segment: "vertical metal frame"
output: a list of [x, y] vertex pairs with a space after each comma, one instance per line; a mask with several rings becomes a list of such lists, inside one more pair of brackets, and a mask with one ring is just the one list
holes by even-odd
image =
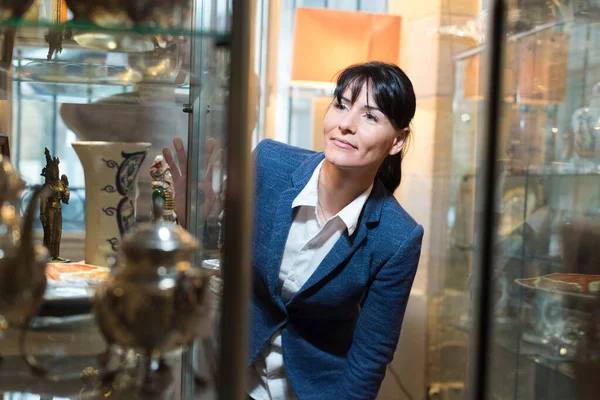
[[496, 152], [499, 140], [502, 105], [501, 99], [502, 89], [506, 16], [507, 7], [504, 0], [491, 0], [488, 35], [487, 36], [487, 60], [484, 86], [486, 95], [484, 129], [479, 135], [479, 163], [478, 182], [476, 186], [476, 214], [474, 268], [473, 326], [470, 335], [467, 383], [467, 399], [485, 400], [489, 381], [489, 375], [492, 333], [492, 268], [494, 261], [495, 216], [496, 186], [494, 181], [497, 174]]
[[[203, 35], [197, 36], [195, 32], [211, 30], [213, 26], [206, 21], [206, 14], [210, 9], [212, 0], [194, 0], [192, 4], [192, 20], [190, 36], [190, 81], [189, 100], [187, 105], [181, 105], [182, 109], [193, 110], [188, 116], [187, 149], [187, 180], [186, 203], [187, 207], [186, 214], [186, 227], [195, 237], [201, 237], [201, 226], [197, 225], [196, 217], [200, 211], [198, 205], [200, 193], [192, 188], [197, 188], [197, 184], [204, 173], [203, 156], [204, 152], [204, 141], [198, 137], [198, 133], [202, 128], [203, 117], [200, 111], [202, 84], [199, 79], [204, 71], [204, 66], [202, 61], [206, 55], [206, 40]], [[196, 341], [191, 347], [182, 353], [180, 398], [186, 400], [193, 397], [195, 391], [194, 372], [191, 368], [198, 369], [198, 345]], [[201, 264], [201, 254], [197, 254], [194, 261], [197, 266]]]
[[268, 79], [267, 72], [267, 60], [268, 44], [269, 20], [270, 0], [257, 0], [257, 8], [256, 13], [258, 17], [255, 29], [255, 45], [256, 53], [254, 69], [258, 74], [260, 81], [259, 89], [260, 93], [260, 99], [258, 107], [258, 117], [252, 140], [252, 146], [254, 146], [264, 137], [265, 125], [265, 112], [269, 99], [267, 83]]
[[251, 243], [254, 182], [253, 178], [254, 172], [251, 150], [251, 131], [249, 126], [249, 80], [251, 68], [251, 46], [249, 42], [251, 36], [251, 3], [247, 0], [232, 0], [231, 47], [231, 68], [230, 87], [232, 95], [228, 97], [227, 162], [227, 192], [225, 201], [224, 242], [222, 273], [224, 280], [219, 358], [219, 374], [217, 384], [218, 398], [230, 400], [244, 399], [246, 388], [246, 373], [251, 267]]

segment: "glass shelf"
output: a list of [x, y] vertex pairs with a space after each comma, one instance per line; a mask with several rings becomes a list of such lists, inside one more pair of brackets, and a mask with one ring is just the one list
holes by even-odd
[[[495, 328], [494, 339], [494, 343], [505, 350], [525, 358], [535, 364], [559, 373], [571, 379], [575, 378], [574, 368], [568, 360], [556, 360], [543, 356], [547, 350], [544, 346], [526, 342], [525, 340], [517, 338], [520, 334], [519, 330], [514, 330], [512, 325], [512, 327], [504, 329]], [[448, 326], [461, 332], [469, 334], [471, 327], [465, 324], [455, 323], [448, 324]]]
[[[39, 100], [49, 96], [56, 96], [72, 103], [84, 103], [128, 92], [137, 91], [141, 86], [154, 88], [162, 92], [167, 91], [171, 93], [170, 97], [189, 94], [189, 82], [193, 74], [189, 69], [189, 41], [185, 38], [168, 41], [158, 40], [158, 45], [162, 47], [159, 52], [151, 51], [131, 52], [99, 50], [83, 46], [72, 39], [63, 41], [63, 50], [49, 61], [46, 58], [48, 51], [48, 45], [43, 38], [26, 38], [18, 37], [15, 42], [11, 66], [11, 74], [14, 84], [25, 83], [28, 89], [19, 96], [24, 100], [30, 98]], [[153, 44], [147, 36], [139, 36], [149, 43]]]
[[600, 169], [593, 170], [589, 169], [583, 170], [578, 168], [574, 166], [569, 166], [565, 167], [565, 170], [552, 170], [552, 166], [547, 167], [543, 167], [538, 169], [531, 169], [520, 174], [512, 174], [506, 177], [512, 177], [510, 178], [519, 177], [550, 177], [595, 177], [600, 178]]
[[[59, 25], [45, 22], [17, 21], [0, 22], [0, 35], [4, 35], [5, 46], [9, 46], [12, 59], [2, 61], [0, 68], [5, 71], [9, 68], [14, 82], [42, 82], [43, 93], [71, 96], [74, 91], [76, 97], [87, 98], [90, 85], [108, 95], [130, 90], [115, 87], [132, 88], [141, 82], [172, 87], [188, 86], [191, 45], [192, 40], [209, 41], [219, 46], [228, 44], [230, 34], [225, 31], [153, 27], [110, 28], [96, 25], [69, 22]], [[49, 43], [48, 32], [54, 32], [61, 37], [60, 50], [55, 51]], [[8, 37], [14, 28], [14, 40]], [[67, 89], [65, 85], [81, 87]], [[60, 86], [52, 86], [47, 84], [56, 84]]]
[[[138, 87], [134, 85], [124, 86], [126, 85], [87, 83], [61, 83], [45, 82], [17, 79], [13, 79], [15, 87], [21, 87], [13, 90], [14, 95], [17, 96], [17, 90], [21, 91], [18, 96], [19, 100], [24, 101], [51, 102], [56, 101], [61, 103], [84, 104], [93, 103], [100, 101], [107, 104], [144, 105], [152, 106], [149, 101], [139, 100], [136, 95]], [[189, 86], [185, 85], [178, 87], [165, 87], [162, 91], [168, 93], [168, 98], [163, 98], [166, 104], [177, 108], [181, 110], [189, 97]]]
[[133, 92], [133, 87], [105, 84], [107, 85], [97, 84], [76, 84], [60, 83], [34, 82], [26, 80], [14, 79], [15, 84], [27, 85], [29, 90], [22, 90], [22, 94], [19, 97], [20, 100], [26, 101], [51, 102], [55, 99], [60, 102], [77, 103], [91, 103], [97, 100], [126, 93]]
[[129, 35], [133, 34], [159, 36], [192, 36], [210, 38], [222, 43], [229, 43], [229, 33], [224, 30], [193, 30], [189, 28], [177, 27], [141, 26], [133, 26], [129, 27], [121, 26], [102, 26], [90, 23], [70, 21], [60, 24], [56, 24], [49, 21], [39, 21], [17, 20], [12, 19], [7, 21], [0, 22], [0, 29], [13, 28], [17, 28], [17, 36], [22, 36], [24, 32], [29, 37], [42, 37], [47, 33], [49, 29], [58, 30], [71, 30], [73, 34], [85, 32], [107, 33], [117, 35]]

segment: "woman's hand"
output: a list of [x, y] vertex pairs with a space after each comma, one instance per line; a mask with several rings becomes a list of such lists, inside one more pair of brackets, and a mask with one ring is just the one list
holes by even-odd
[[[167, 163], [170, 167], [174, 183], [175, 195], [175, 211], [182, 226], [185, 226], [186, 216], [187, 170], [187, 154], [181, 138], [175, 137], [173, 143], [177, 158], [177, 164], [172, 156], [170, 148], [163, 148], [163, 155]], [[205, 148], [205, 175], [203, 180], [199, 185], [198, 189], [203, 193], [203, 222], [207, 219], [215, 205], [217, 197], [213, 184], [213, 172], [214, 166], [220, 164], [223, 152], [222, 149], [218, 151], [214, 160], [211, 160], [216, 146], [216, 140], [213, 138], [207, 138]]]

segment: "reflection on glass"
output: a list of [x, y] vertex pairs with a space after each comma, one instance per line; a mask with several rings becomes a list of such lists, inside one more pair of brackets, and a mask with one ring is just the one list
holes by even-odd
[[[487, 315], [492, 325], [490, 353], [486, 355], [490, 373], [488, 399], [597, 399], [597, 380], [600, 374], [600, 116], [600, 21], [598, 14], [548, 7], [548, 2], [519, 2], [509, 2], [509, 35], [505, 49], [504, 91], [513, 95], [503, 95], [499, 143], [496, 153], [498, 172], [494, 182], [495, 191], [494, 262], [480, 267], [491, 270], [491, 308]], [[429, 366], [432, 373], [430, 386], [441, 392], [450, 388], [457, 394], [466, 388], [467, 348], [472, 333], [474, 292], [473, 269], [473, 245], [476, 203], [480, 165], [475, 154], [478, 140], [487, 134], [482, 116], [485, 90], [470, 72], [475, 65], [479, 76], [487, 75], [480, 62], [481, 52], [469, 51], [457, 56], [453, 127], [452, 172], [449, 180], [448, 243], [445, 261], [439, 268], [439, 289], [433, 298], [431, 310]], [[579, 10], [589, 2], [575, 2]], [[530, 24], [517, 26], [515, 20]]]

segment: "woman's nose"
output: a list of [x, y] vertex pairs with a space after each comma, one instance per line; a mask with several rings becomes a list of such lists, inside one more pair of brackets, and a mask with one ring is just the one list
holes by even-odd
[[349, 134], [354, 134], [356, 131], [358, 120], [356, 113], [355, 113], [351, 111], [346, 113], [340, 122], [339, 127], [339, 128], [342, 133]]

